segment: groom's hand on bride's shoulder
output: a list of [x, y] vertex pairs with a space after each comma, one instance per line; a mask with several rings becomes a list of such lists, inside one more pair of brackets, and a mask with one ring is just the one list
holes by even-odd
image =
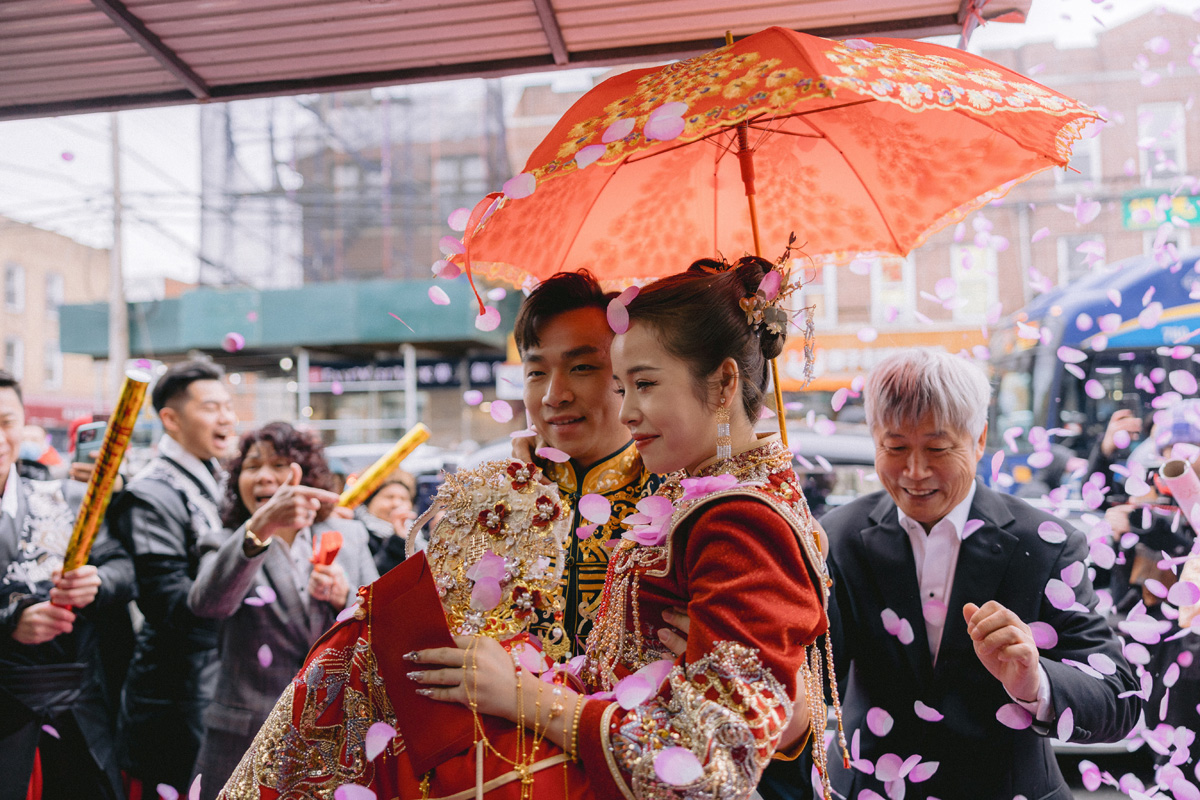
[[685, 610], [678, 608], [672, 608], [663, 612], [662, 617], [669, 627], [660, 628], [657, 633], [659, 639], [675, 656], [682, 656], [686, 651], [690, 621]]

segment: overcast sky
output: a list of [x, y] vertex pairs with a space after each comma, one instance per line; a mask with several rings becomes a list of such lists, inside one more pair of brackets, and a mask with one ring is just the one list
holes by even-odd
[[[168, 108], [121, 112], [122, 178], [125, 207], [125, 269], [131, 297], [143, 297], [155, 291], [161, 276], [194, 281], [197, 270], [199, 174], [198, 109], [194, 105]], [[108, 114], [86, 115], [0, 123], [0, 214], [67, 234], [87, 244], [106, 248], [112, 241], [111, 206], [111, 164]], [[974, 32], [971, 50], [1018, 45], [1024, 41], [1053, 39], [1059, 47], [1087, 47], [1103, 27], [1111, 27], [1161, 7], [1200, 18], [1200, 0], [1034, 0], [1029, 20], [1025, 25], [990, 24]], [[509, 80], [531, 83], [551, 80], [563, 85], [572, 83], [571, 74], [546, 74]]]

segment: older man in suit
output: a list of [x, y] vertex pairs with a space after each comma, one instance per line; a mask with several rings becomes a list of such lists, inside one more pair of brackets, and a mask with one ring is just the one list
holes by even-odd
[[[1117, 741], [1135, 726], [1140, 707], [1134, 676], [1105, 620], [1094, 611], [1097, 600], [1086, 570], [1087, 543], [1079, 531], [1015, 498], [994, 492], [975, 479], [976, 466], [984, 453], [989, 386], [982, 372], [966, 360], [943, 352], [911, 350], [887, 358], [870, 373], [864, 392], [866, 418], [876, 445], [876, 469], [886, 490], [861, 498], [822, 518], [831, 540], [830, 568], [835, 585], [835, 660], [844, 690], [844, 719], [856, 742], [855, 764], [844, 770], [841, 756], [830, 759], [835, 790], [850, 798], [885, 796], [912, 798], [1071, 798], [1047, 738], [1056, 732], [1076, 742]], [[1030, 625], [1045, 626], [1036, 640]]]

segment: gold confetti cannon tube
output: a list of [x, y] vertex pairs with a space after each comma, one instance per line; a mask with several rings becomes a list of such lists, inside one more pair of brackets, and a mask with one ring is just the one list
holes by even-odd
[[143, 403], [151, 375], [141, 370], [130, 370], [126, 374], [116, 406], [108, 423], [82, 503], [64, 559], [64, 573], [86, 564], [96, 534], [102, 522], [111, 498], [112, 488], [118, 473], [119, 466], [128, 447], [135, 424]]
[[421, 444], [430, 438], [431, 432], [424, 424], [418, 423], [409, 431], [383, 456], [368, 468], [354, 484], [343, 491], [338, 502], [339, 506], [353, 509], [367, 499], [378, 487], [400, 464], [408, 456]]

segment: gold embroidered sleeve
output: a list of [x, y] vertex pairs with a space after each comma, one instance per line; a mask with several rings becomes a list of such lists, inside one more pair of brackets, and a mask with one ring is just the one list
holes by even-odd
[[[762, 664], [757, 651], [736, 642], [718, 642], [709, 654], [685, 667], [675, 667], [668, 679], [667, 688], [643, 704], [626, 711], [614, 705], [607, 729], [618, 784], [627, 798], [666, 800], [701, 800], [749, 798], [769, 762], [790, 719], [793, 704], [781, 682]], [[655, 763], [661, 752], [669, 747], [683, 747], [693, 754], [703, 769], [699, 778], [685, 785], [673, 785], [660, 776]]]

